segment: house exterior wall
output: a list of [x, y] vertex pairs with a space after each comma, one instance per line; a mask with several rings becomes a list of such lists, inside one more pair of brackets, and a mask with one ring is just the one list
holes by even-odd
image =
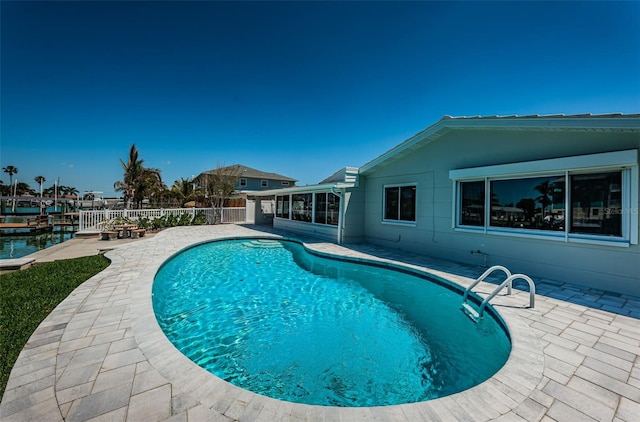
[[[244, 187], [240, 185], [240, 177], [235, 184], [236, 190], [241, 190], [256, 191], [274, 189], [288, 187], [294, 183], [290, 182], [290, 185], [282, 185], [282, 180], [269, 179], [246, 177], [241, 177], [242, 179], [246, 179], [247, 183]], [[267, 180], [267, 187], [262, 186], [262, 180]]]
[[[513, 272], [524, 273], [533, 277], [572, 282], [611, 291], [636, 294], [640, 289], [640, 247], [636, 244], [623, 246], [608, 244], [567, 242], [563, 239], [545, 239], [523, 236], [461, 231], [452, 227], [455, 207], [455, 183], [450, 179], [449, 170], [461, 169], [634, 149], [640, 149], [640, 136], [636, 133], [601, 131], [574, 131], [460, 129], [450, 131], [435, 140], [384, 166], [375, 167], [360, 175], [364, 213], [354, 212], [354, 216], [363, 215], [363, 239], [368, 242], [464, 263], [480, 265], [505, 265]], [[383, 223], [383, 186], [392, 184], [416, 184], [416, 225]], [[628, 211], [638, 213], [638, 193], [635, 192], [635, 203], [631, 203]], [[635, 190], [639, 185], [635, 171]]]
[[353, 189], [345, 194], [345, 204], [343, 230], [342, 239], [343, 243], [361, 243], [364, 239], [365, 209], [365, 203], [364, 199], [365, 195], [365, 190], [363, 184], [360, 184], [358, 188]]
[[273, 222], [273, 227], [282, 230], [293, 232], [299, 234], [306, 235], [332, 242], [337, 242], [337, 235], [338, 231], [337, 226], [333, 226], [296, 221], [279, 218], [275, 218]]

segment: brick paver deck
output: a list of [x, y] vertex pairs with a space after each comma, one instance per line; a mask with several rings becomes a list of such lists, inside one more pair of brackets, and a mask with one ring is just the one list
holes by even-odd
[[[151, 287], [156, 270], [172, 254], [193, 243], [230, 236], [275, 235], [272, 231], [252, 226], [223, 225], [179, 228], [164, 231], [151, 238], [124, 245], [107, 253], [112, 262], [109, 267], [80, 286], [49, 315], [32, 335], [15, 364], [0, 406], [0, 418], [3, 422], [35, 420], [40, 421], [358, 421], [372, 420], [393, 421], [640, 421], [640, 298], [581, 288], [576, 285], [537, 280], [536, 308], [528, 309], [528, 293], [516, 290], [512, 296], [498, 295], [493, 302], [509, 326], [513, 339], [513, 350], [506, 365], [491, 379], [469, 390], [436, 400], [404, 405], [368, 408], [342, 408], [302, 405], [270, 399], [235, 387], [206, 372], [178, 352], [162, 333], [152, 312]], [[483, 268], [460, 265], [369, 245], [342, 246], [304, 238], [306, 246], [320, 252], [401, 263], [424, 270], [467, 286], [482, 272]], [[488, 294], [496, 285], [482, 282], [479, 290]]]

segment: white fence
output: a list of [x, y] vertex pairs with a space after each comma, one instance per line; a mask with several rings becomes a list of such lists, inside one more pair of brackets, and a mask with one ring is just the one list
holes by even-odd
[[[175, 215], [177, 218], [184, 214], [194, 216], [201, 212], [206, 216], [209, 224], [215, 223], [215, 214], [213, 208], [176, 208], [174, 209], [155, 209], [115, 210], [106, 209], [104, 210], [80, 210], [79, 215], [79, 227], [78, 231], [93, 230], [101, 230], [104, 222], [112, 220], [119, 217], [129, 218], [134, 220], [144, 218], [153, 219], [162, 217], [166, 215]], [[243, 206], [239, 208], [222, 208], [222, 212], [220, 220], [221, 223], [238, 223], [246, 221], [246, 210]]]

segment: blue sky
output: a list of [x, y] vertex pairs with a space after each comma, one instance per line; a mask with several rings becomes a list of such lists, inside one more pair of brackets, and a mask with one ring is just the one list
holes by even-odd
[[[112, 184], [123, 177], [119, 159], [126, 159], [130, 144], [135, 143], [146, 166], [160, 168], [166, 185], [221, 165], [241, 164], [298, 179], [300, 184], [315, 184], [343, 166], [361, 166], [446, 115], [485, 115], [640, 112], [640, 2], [142, 2], [0, 2], [1, 23], [0, 165], [18, 167], [16, 178], [38, 189], [33, 177], [43, 175], [49, 187], [57, 177], [63, 185], [115, 195]], [[8, 183], [8, 174], [1, 172], [3, 182]]]

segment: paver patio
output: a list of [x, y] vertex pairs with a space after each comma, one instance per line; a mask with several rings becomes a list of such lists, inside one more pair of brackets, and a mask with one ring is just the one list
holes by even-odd
[[[513, 296], [499, 295], [492, 301], [507, 323], [512, 334], [513, 350], [506, 365], [487, 382], [458, 394], [421, 403], [371, 408], [340, 408], [295, 404], [267, 398], [235, 387], [206, 372], [177, 351], [160, 330], [152, 311], [151, 287], [155, 273], [167, 258], [188, 245], [218, 238], [259, 235], [298, 237], [255, 226], [220, 225], [168, 229], [150, 238], [122, 245], [106, 254], [113, 261], [109, 267], [80, 286], [52, 312], [34, 332], [15, 364], [0, 406], [1, 421], [234, 421], [356, 421], [371, 420], [394, 421], [635, 421], [640, 420], [640, 297], [610, 293], [547, 280], [536, 280], [536, 308], [528, 309], [528, 292], [514, 289]], [[343, 246], [311, 239], [302, 239], [308, 248], [322, 253], [403, 263], [466, 286], [482, 272], [483, 268], [460, 265], [413, 254], [367, 245]], [[496, 285], [482, 282], [479, 290], [488, 294]]]

